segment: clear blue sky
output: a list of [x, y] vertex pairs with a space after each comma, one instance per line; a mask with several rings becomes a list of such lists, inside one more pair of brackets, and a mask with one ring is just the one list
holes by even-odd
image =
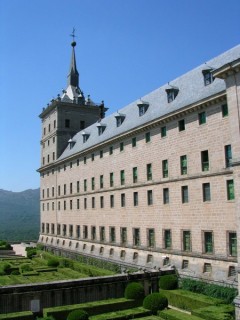
[[39, 176], [36, 170], [40, 164], [40, 147], [41, 123], [38, 117], [43, 107], [66, 86], [71, 53], [71, 40], [69, 36], [74, 26], [76, 30], [77, 40], [76, 54], [78, 70], [80, 74], [80, 86], [86, 95], [91, 93], [91, 98], [96, 102], [103, 100], [109, 109], [108, 114], [126, 105], [206, 61], [239, 44], [240, 28], [239, 11], [240, 13], [240, 0], [111, 0], [0, 0], [0, 37], [1, 41], [0, 60], [0, 101], [1, 105], [0, 120], [0, 188], [13, 191], [22, 191], [26, 189], [39, 187]]

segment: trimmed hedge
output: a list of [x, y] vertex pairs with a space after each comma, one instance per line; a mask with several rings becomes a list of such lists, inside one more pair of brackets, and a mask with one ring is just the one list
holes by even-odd
[[67, 320], [88, 320], [89, 318], [89, 316], [87, 312], [83, 310], [79, 309], [80, 310], [75, 310], [70, 312], [67, 318]]
[[223, 304], [222, 305], [206, 307], [195, 310], [192, 311], [192, 314], [200, 317], [205, 320], [221, 320], [234, 319], [235, 309], [233, 305], [229, 305]]
[[192, 292], [199, 293], [206, 295], [210, 297], [217, 298], [224, 300], [225, 303], [232, 303], [232, 302], [237, 295], [238, 293], [237, 289], [233, 288], [225, 287], [213, 284], [211, 284], [201, 281], [194, 280], [186, 278], [182, 278], [184, 279], [181, 279], [181, 288]]
[[178, 279], [176, 275], [170, 274], [171, 275], [166, 275], [160, 276], [159, 283], [159, 285], [160, 289], [169, 290], [173, 290], [178, 288]]
[[222, 304], [223, 302], [222, 300], [214, 298], [211, 298], [201, 294], [198, 294], [183, 290], [179, 289], [177, 290], [160, 290], [160, 293], [164, 294], [167, 297], [169, 305], [171, 305], [181, 309], [191, 311], [195, 309], [196, 309], [213, 305]]
[[36, 320], [54, 320], [56, 319], [51, 316], [47, 317], [42, 317], [44, 318], [41, 317], [40, 319], [38, 316]]
[[151, 310], [152, 313], [156, 315], [158, 311], [167, 308], [168, 304], [168, 301], [166, 297], [160, 293], [156, 293], [158, 292], [150, 294], [147, 296], [146, 296], [143, 302], [143, 307], [146, 309]]
[[26, 311], [22, 312], [12, 313], [4, 314], [0, 314], [0, 320], [15, 320], [13, 319], [20, 320], [34, 320], [34, 317], [32, 312], [30, 311]]
[[[151, 315], [151, 311], [147, 310], [142, 307], [137, 307], [139, 308], [134, 308], [121, 311], [112, 312], [100, 314], [95, 316], [93, 316], [89, 319], [94, 320], [113, 320], [111, 319], [118, 320], [122, 320], [140, 318], [144, 317], [145, 320], [145, 316]], [[160, 320], [159, 317], [158, 320]]]
[[139, 301], [132, 300], [128, 300], [124, 298], [120, 298], [118, 299], [114, 299], [102, 300], [98, 301], [72, 305], [61, 306], [52, 308], [44, 308], [43, 312], [44, 316], [48, 316], [52, 315], [55, 318], [59, 320], [66, 320], [67, 317], [70, 311], [71, 311], [79, 309], [85, 310], [89, 315], [90, 316], [108, 312], [115, 311], [123, 310], [133, 308], [139, 306]]
[[51, 258], [47, 261], [47, 265], [50, 267], [58, 267], [60, 264], [59, 259], [55, 258]]
[[137, 282], [132, 282], [127, 285], [125, 289], [124, 296], [126, 299], [141, 300], [143, 300], [145, 296], [144, 288], [143, 285]]
[[168, 310], [159, 311], [158, 315], [162, 318], [159, 319], [174, 320], [202, 320], [202, 318], [189, 314], [184, 313], [176, 310], [170, 309]]

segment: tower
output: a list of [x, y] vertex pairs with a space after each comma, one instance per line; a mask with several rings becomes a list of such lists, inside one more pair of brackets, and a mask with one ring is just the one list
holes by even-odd
[[42, 121], [41, 155], [41, 167], [50, 166], [55, 162], [67, 146], [68, 142], [75, 133], [96, 122], [103, 117], [106, 110], [103, 103], [99, 104], [94, 103], [90, 98], [90, 95], [86, 100], [83, 93], [79, 86], [79, 75], [76, 64], [75, 49], [76, 43], [74, 40], [71, 44], [72, 48], [72, 54], [70, 64], [70, 70], [68, 75], [67, 88], [62, 91], [62, 96], [58, 95], [56, 99], [52, 99], [46, 108], [44, 108], [39, 116]]

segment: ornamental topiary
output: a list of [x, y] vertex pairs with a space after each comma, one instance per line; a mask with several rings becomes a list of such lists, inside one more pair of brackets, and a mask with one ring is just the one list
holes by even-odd
[[47, 262], [47, 265], [50, 267], [58, 267], [59, 265], [59, 260], [56, 258], [49, 258]]
[[144, 288], [142, 284], [135, 282], [131, 282], [133, 283], [129, 283], [125, 289], [124, 295], [126, 299], [129, 299], [140, 300], [144, 299], [145, 295]]
[[89, 316], [87, 312], [83, 310], [79, 309], [80, 310], [75, 310], [70, 312], [67, 318], [67, 320], [88, 320], [89, 318]]
[[178, 279], [176, 275], [162, 275], [164, 276], [160, 276], [159, 283], [159, 285], [160, 289], [169, 290], [173, 290], [178, 288]]
[[167, 298], [163, 295], [159, 293], [152, 293], [145, 297], [145, 298], [143, 301], [143, 306], [144, 308], [152, 311], [152, 313], [156, 315], [158, 311], [167, 308], [168, 304], [168, 302]]

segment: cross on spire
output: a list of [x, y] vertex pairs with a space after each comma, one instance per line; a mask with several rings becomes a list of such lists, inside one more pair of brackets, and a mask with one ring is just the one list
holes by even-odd
[[73, 30], [71, 34], [70, 35], [73, 39], [73, 43], [75, 40], [75, 36], [76, 38], [75, 33], [75, 28], [73, 28]]

